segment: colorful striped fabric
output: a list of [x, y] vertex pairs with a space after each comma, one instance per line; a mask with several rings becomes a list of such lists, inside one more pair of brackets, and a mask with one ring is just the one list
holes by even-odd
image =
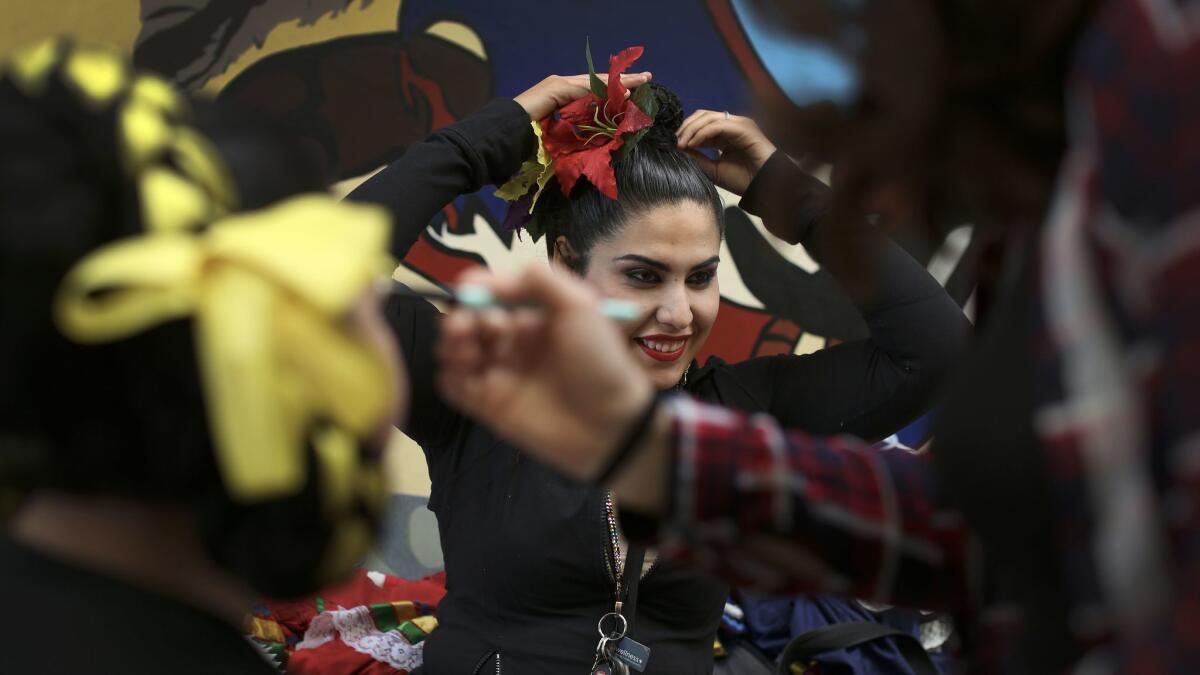
[[250, 640], [268, 654], [281, 671], [293, 675], [339, 672], [352, 672], [367, 675], [406, 675], [423, 663], [423, 641], [438, 625], [433, 611], [444, 593], [444, 575], [440, 574], [418, 581], [409, 581], [362, 569], [346, 584], [324, 590], [320, 595], [288, 601], [262, 601], [246, 619], [246, 629]]

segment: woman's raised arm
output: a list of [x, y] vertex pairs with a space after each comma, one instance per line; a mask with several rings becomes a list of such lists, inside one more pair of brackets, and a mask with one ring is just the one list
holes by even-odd
[[[533, 152], [535, 140], [530, 121], [544, 118], [561, 106], [588, 93], [588, 75], [548, 77], [513, 99], [497, 99], [478, 111], [453, 124], [435, 131], [424, 141], [409, 146], [403, 154], [349, 194], [346, 199], [380, 204], [388, 208], [393, 216], [392, 254], [401, 260], [435, 215], [458, 196], [476, 191], [488, 184], [500, 184], [507, 180]], [[621, 76], [628, 87], [635, 87], [649, 80], [649, 73]]]
[[[755, 359], [731, 366], [742, 383], [756, 388], [767, 399], [770, 412], [783, 424], [816, 433], [850, 433], [868, 439], [884, 437], [899, 430], [930, 407], [937, 386], [965, 354], [970, 325], [955, 302], [926, 270], [879, 230], [865, 222], [836, 223], [830, 211], [830, 188], [805, 172], [769, 142], [751, 119], [701, 110], [687, 119], [679, 132], [681, 146], [692, 151], [700, 147], [722, 148], [721, 162], [697, 158], [719, 185], [742, 195], [741, 208], [762, 218], [767, 229], [790, 243], [804, 243], [807, 252], [839, 280], [865, 320], [871, 335], [867, 338], [834, 346], [806, 356], [788, 355]], [[833, 251], [837, 238], [848, 248]]]

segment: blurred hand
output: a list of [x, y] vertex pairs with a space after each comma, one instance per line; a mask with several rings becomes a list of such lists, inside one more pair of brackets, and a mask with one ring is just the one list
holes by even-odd
[[458, 283], [486, 286], [501, 300], [539, 304], [538, 309], [486, 310], [455, 309], [442, 321], [438, 355], [441, 365], [438, 384], [447, 400], [469, 415], [571, 477], [581, 480], [594, 478], [653, 397], [653, 386], [631, 355], [619, 327], [600, 314], [596, 295], [577, 278], [534, 264], [517, 277], [496, 276], [479, 267], [463, 274]]
[[[684, 121], [677, 135], [679, 147], [692, 155], [717, 186], [739, 195], [743, 194], [758, 171], [775, 152], [776, 148], [752, 119], [721, 112], [697, 110]], [[719, 160], [712, 160], [698, 150], [703, 148], [713, 149], [718, 152]]]
[[[526, 110], [532, 120], [542, 120], [561, 107], [590, 93], [589, 74], [569, 76], [551, 75], [513, 99]], [[621, 81], [626, 87], [631, 89], [650, 81], [653, 76], [650, 72], [621, 75]], [[607, 84], [607, 74], [598, 74], [599, 78]]]

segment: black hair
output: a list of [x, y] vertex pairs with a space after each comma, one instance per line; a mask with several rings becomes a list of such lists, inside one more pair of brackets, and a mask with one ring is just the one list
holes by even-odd
[[[110, 344], [81, 345], [64, 338], [53, 321], [52, 304], [61, 278], [82, 257], [99, 246], [143, 231], [136, 185], [122, 165], [117, 140], [119, 102], [88, 107], [61, 77], [51, 74], [35, 97], [0, 76], [0, 327], [0, 487], [23, 492], [46, 487], [78, 493], [104, 493], [158, 501], [187, 501], [220, 485], [189, 319], [172, 321]], [[195, 106], [195, 127], [216, 146], [237, 185], [239, 208], [256, 208], [288, 195], [324, 188], [322, 176], [290, 139], [225, 106]]]
[[564, 235], [580, 257], [570, 265], [578, 272], [586, 271], [590, 252], [596, 244], [616, 234], [627, 224], [630, 217], [655, 207], [689, 201], [711, 208], [719, 231], [723, 235], [724, 209], [715, 186], [694, 160], [678, 148], [676, 134], [683, 122], [683, 108], [678, 96], [664, 86], [650, 83], [658, 108], [653, 124], [629, 154], [613, 163], [619, 199], [613, 200], [603, 194], [585, 179], [578, 181], [569, 198], [564, 197], [556, 182], [548, 185], [537, 207], [546, 228], [546, 243], [549, 255], [554, 258], [557, 238]]
[[[227, 493], [210, 428], [190, 317], [167, 322], [114, 342], [83, 345], [66, 340], [55, 324], [52, 305], [63, 276], [84, 256], [107, 243], [144, 232], [136, 179], [126, 170], [118, 141], [119, 117], [128, 88], [105, 102], [82, 99], [75, 83], [64, 78], [60, 61], [37, 87], [20, 87], [0, 75], [0, 327], [0, 511], [0, 520], [20, 509], [20, 496], [43, 490], [125, 497], [143, 503], [177, 506], [190, 514], [195, 533], [210, 559], [262, 594], [292, 598], [330, 582], [325, 564], [339, 528], [360, 523], [375, 529], [377, 512], [361, 498], [345, 509], [331, 510], [321, 492], [323, 479], [314, 444], [305, 445], [306, 481], [293, 493], [250, 502]], [[222, 104], [208, 107], [191, 102], [190, 127], [214, 145], [238, 192], [234, 210], [261, 208], [291, 196], [325, 188], [323, 171], [297, 140]], [[166, 153], [154, 159], [156, 169], [188, 174], [175, 155]]]

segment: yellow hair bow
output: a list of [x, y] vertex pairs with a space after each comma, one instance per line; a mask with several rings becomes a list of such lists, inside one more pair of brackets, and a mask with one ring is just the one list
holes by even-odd
[[174, 319], [192, 317], [217, 456], [227, 490], [234, 499], [251, 502], [292, 494], [306, 481], [305, 441], [315, 442], [322, 465], [341, 465], [336, 482], [346, 485], [361, 480], [340, 456], [352, 451], [351, 437], [364, 438], [386, 417], [391, 388], [380, 356], [344, 317], [369, 288], [383, 267], [390, 220], [378, 207], [337, 203], [324, 195], [304, 195], [265, 210], [224, 217], [202, 233], [162, 231], [112, 243], [89, 254], [68, 273], [59, 290], [55, 308], [58, 325], [66, 336], [85, 344], [117, 340]]

